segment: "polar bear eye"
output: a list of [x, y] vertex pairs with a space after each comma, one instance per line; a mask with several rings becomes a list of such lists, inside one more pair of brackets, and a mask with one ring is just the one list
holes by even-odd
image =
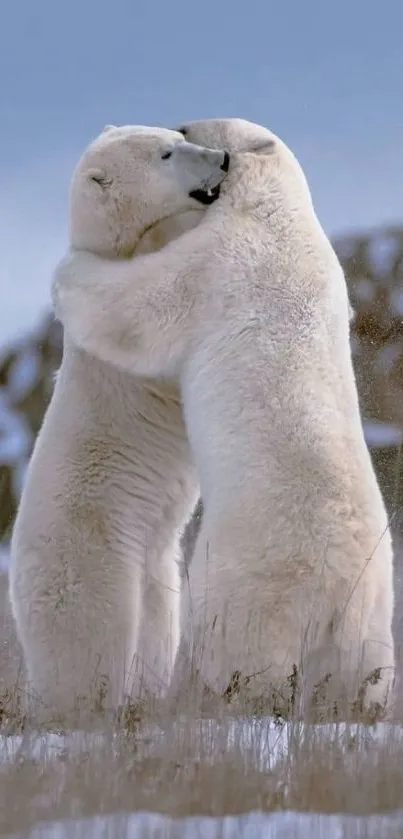
[[163, 154], [161, 156], [162, 159], [165, 160], [169, 159], [172, 155], [172, 151], [168, 151], [170, 152], [166, 152]]
[[108, 182], [106, 178], [102, 176], [93, 176], [95, 175], [91, 176], [91, 180], [98, 184], [98, 185], [103, 186], [107, 185]]
[[100, 169], [94, 169], [89, 170], [87, 174], [89, 180], [95, 183], [103, 188], [112, 185], [112, 179], [108, 176], [104, 170]]

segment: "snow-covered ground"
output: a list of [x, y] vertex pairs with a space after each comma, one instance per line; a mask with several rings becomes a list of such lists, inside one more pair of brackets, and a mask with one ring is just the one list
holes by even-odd
[[333, 815], [295, 812], [252, 813], [237, 817], [229, 816], [221, 818], [194, 817], [176, 820], [150, 813], [125, 813], [72, 821], [41, 823], [28, 832], [8, 835], [5, 839], [68, 839], [401, 839], [403, 832], [403, 810], [389, 814], [362, 817], [340, 814]]
[[[39, 823], [28, 832], [8, 834], [8, 839], [122, 839], [356, 839], [400, 839], [403, 835], [403, 809], [389, 814], [358, 817], [350, 815], [289, 812], [255, 813], [219, 818], [195, 817], [176, 820], [158, 814], [145, 812], [125, 813], [59, 822]], [[255, 755], [257, 768], [261, 771], [273, 770], [275, 763], [294, 751], [298, 738], [302, 744], [307, 731], [303, 724], [279, 725], [271, 719], [228, 720], [223, 724], [215, 720], [200, 720], [194, 723], [196, 730], [194, 759], [198, 758], [197, 751], [213, 741], [227, 753], [233, 745]], [[21, 765], [25, 757], [44, 764], [68, 754], [95, 749], [104, 745], [108, 736], [109, 749], [114, 746], [110, 735], [92, 734], [77, 731], [67, 735], [54, 733], [18, 736], [4, 736], [0, 738], [0, 760], [3, 772], [7, 766], [17, 761]], [[354, 742], [356, 747], [366, 752], [391, 738], [403, 741], [403, 727], [384, 723], [372, 728], [354, 725], [331, 725], [309, 726], [309, 739], [311, 743], [316, 738], [345, 745], [346, 749]], [[138, 741], [138, 758], [142, 753], [155, 756], [165, 753], [173, 736], [177, 744], [182, 734], [186, 738], [186, 726], [179, 720], [166, 730], [155, 725], [144, 727]]]
[[[225, 723], [212, 719], [202, 719], [192, 722], [193, 758], [208, 760], [209, 753], [217, 752], [217, 744], [224, 755], [233, 748], [253, 755], [257, 771], [264, 772], [272, 770], [278, 761], [296, 750], [308, 737], [312, 748], [316, 742], [326, 742], [331, 746], [338, 744], [347, 749], [354, 743], [355, 748], [368, 750], [392, 739], [394, 743], [403, 742], [403, 727], [395, 724], [379, 723], [374, 727], [352, 724], [327, 724], [306, 726], [302, 723], [279, 724], [269, 718], [225, 719]], [[112, 734], [91, 733], [76, 731], [68, 734], [31, 732], [24, 735], [0, 736], [0, 765], [27, 758], [47, 762], [67, 754], [71, 755], [114, 744]], [[170, 751], [170, 744], [174, 742], [179, 750], [189, 737], [189, 726], [179, 720], [164, 728], [156, 725], [142, 725], [136, 740], [138, 755], [161, 757]], [[215, 748], [209, 748], [214, 742]]]

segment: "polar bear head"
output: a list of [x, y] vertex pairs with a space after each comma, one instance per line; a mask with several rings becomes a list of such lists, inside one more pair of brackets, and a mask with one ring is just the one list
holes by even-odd
[[72, 247], [89, 250], [104, 256], [130, 256], [145, 232], [163, 220], [211, 203], [218, 197], [220, 184], [227, 174], [229, 166], [229, 155], [227, 151], [201, 147], [186, 141], [181, 133], [166, 129], [137, 126], [108, 126], [85, 151], [73, 175], [70, 196], [70, 240]]
[[222, 148], [227, 149], [231, 152], [252, 152], [258, 149], [274, 150], [278, 138], [267, 128], [240, 118], [230, 118], [220, 119], [214, 119], [198, 120], [182, 124], [175, 130], [182, 134], [186, 141], [211, 148]]
[[[204, 146], [227, 149], [232, 153], [249, 153], [264, 157], [262, 163], [257, 166], [255, 161], [250, 160], [252, 169], [247, 166], [246, 159], [242, 160], [240, 169], [235, 164], [235, 156], [233, 160], [234, 166], [233, 179], [238, 180], [240, 170], [244, 174], [241, 179], [239, 193], [241, 200], [253, 200], [253, 193], [262, 189], [261, 172], [270, 169], [273, 185], [277, 175], [280, 180], [286, 180], [288, 192], [293, 184], [295, 192], [303, 196], [303, 201], [311, 202], [310, 190], [303, 170], [298, 160], [289, 148], [276, 134], [264, 127], [239, 118], [227, 118], [196, 121], [182, 124], [177, 129], [188, 142], [194, 142]], [[254, 172], [254, 178], [250, 179], [250, 172]]]
[[[213, 149], [227, 149], [229, 153], [247, 151], [251, 152], [258, 148], [273, 148], [277, 137], [265, 127], [239, 118], [210, 119], [199, 120], [181, 124], [175, 131], [180, 132], [188, 142]], [[159, 223], [148, 229], [136, 248], [136, 254], [147, 253], [161, 248], [186, 231], [195, 227], [200, 221], [207, 206], [200, 203], [194, 209], [163, 220]]]
[[[240, 118], [215, 119], [197, 120], [181, 124], [175, 130], [182, 134], [187, 141], [196, 144], [213, 148], [223, 148], [228, 149], [230, 153], [247, 152], [268, 155], [272, 155], [280, 169], [286, 168], [296, 182], [297, 188], [302, 189], [305, 199], [311, 204], [311, 195], [305, 175], [298, 161], [291, 151], [281, 139], [267, 128]], [[354, 320], [356, 314], [349, 300], [349, 317], [350, 325]], [[200, 221], [201, 213], [197, 213], [197, 218], [191, 220], [189, 226], [194, 226]]]

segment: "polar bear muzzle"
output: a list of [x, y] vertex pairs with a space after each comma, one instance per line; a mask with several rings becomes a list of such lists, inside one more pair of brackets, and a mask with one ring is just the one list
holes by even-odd
[[[205, 206], [211, 205], [213, 203], [217, 200], [220, 194], [220, 189], [221, 181], [214, 186], [193, 190], [189, 192], [189, 196]], [[223, 153], [223, 161], [220, 166], [220, 170], [227, 174], [229, 170], [230, 158], [229, 152], [225, 150]]]

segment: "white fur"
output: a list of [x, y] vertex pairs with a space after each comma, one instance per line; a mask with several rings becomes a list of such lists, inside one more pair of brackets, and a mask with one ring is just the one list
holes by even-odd
[[[336, 256], [315, 215], [307, 183], [296, 159], [280, 140], [267, 132], [267, 145], [253, 154], [234, 154], [220, 200], [209, 209], [198, 226], [157, 253], [118, 263], [83, 252], [68, 255], [56, 271], [53, 290], [56, 310], [78, 344], [101, 359], [141, 375], [180, 377], [187, 431], [200, 476], [205, 513], [184, 597], [179, 671], [185, 674], [194, 640], [198, 667], [205, 684], [222, 694], [236, 670], [249, 679], [248, 691], [254, 698], [272, 686], [286, 696], [294, 664], [316, 683], [330, 671], [338, 693], [352, 701], [367, 674], [381, 666], [380, 678], [366, 687], [365, 704], [386, 701], [394, 677], [394, 653], [391, 625], [393, 607], [392, 552], [387, 517], [363, 435], [349, 343], [349, 309], [345, 279]], [[198, 142], [209, 144], [208, 129], [198, 132]], [[221, 144], [228, 145], [225, 127], [221, 122]], [[228, 127], [229, 138], [237, 128], [233, 122]]]
[[[65, 335], [63, 358], [52, 399], [35, 445], [13, 534], [10, 588], [12, 606], [25, 655], [30, 687], [40, 701], [39, 711], [44, 718], [57, 714], [66, 717], [75, 706], [115, 705], [122, 700], [124, 687], [128, 693], [142, 686], [160, 694], [168, 684], [179, 639], [179, 539], [198, 497], [198, 478], [189, 449], [177, 385], [172, 381], [141, 380], [119, 371], [75, 347], [67, 331]], [[212, 153], [189, 147], [180, 134], [160, 129], [110, 127], [93, 142], [81, 159], [72, 179], [70, 234], [72, 247], [85, 246], [110, 257], [151, 251], [198, 222], [205, 207], [187, 195], [190, 188], [209, 184]], [[171, 158], [162, 161], [161, 153], [173, 150]]]
[[[143, 379], [121, 371], [77, 348], [65, 332], [63, 359], [52, 399], [34, 449], [13, 534], [10, 585], [11, 601], [28, 668], [28, 678], [45, 718], [54, 712], [65, 718], [82, 696], [84, 708], [89, 698], [113, 706], [122, 699], [123, 681], [127, 691], [136, 691], [139, 679], [147, 689], [160, 694], [168, 683], [179, 634], [179, 578], [177, 564], [180, 534], [197, 498], [199, 482], [188, 444], [178, 389], [175, 381]], [[169, 208], [161, 205], [161, 193], [139, 172], [139, 147], [130, 176], [119, 170], [118, 161], [126, 166], [126, 157], [119, 152], [144, 132], [143, 156], [150, 156], [149, 129], [108, 126], [84, 154], [73, 176], [70, 207], [70, 238], [73, 247], [86, 246], [113, 258], [122, 253], [145, 253], [157, 249], [199, 222], [205, 207], [175, 190], [171, 196], [182, 208], [184, 197], [189, 209], [164, 217]], [[234, 136], [234, 148], [255, 139], [257, 129], [246, 124]], [[156, 129], [153, 136], [172, 144], [173, 134]], [[211, 146], [219, 145], [220, 122], [211, 136]], [[140, 671], [136, 685], [128, 675], [133, 666]], [[114, 183], [109, 185], [111, 164], [115, 164]]]

